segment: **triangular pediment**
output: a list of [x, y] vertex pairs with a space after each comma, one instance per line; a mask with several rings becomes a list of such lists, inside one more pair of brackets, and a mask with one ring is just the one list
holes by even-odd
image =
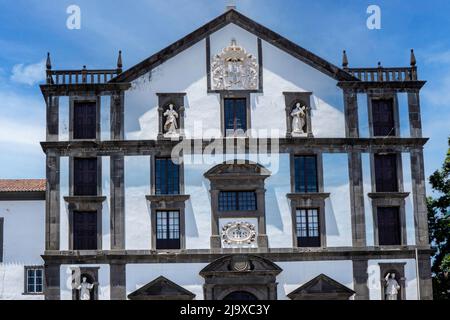
[[241, 162], [226, 162], [222, 164], [216, 166], [211, 169], [205, 173], [205, 177], [210, 178], [218, 177], [222, 178], [231, 177], [237, 176], [242, 178], [250, 176], [258, 176], [263, 178], [268, 177], [272, 174], [270, 171], [260, 164], [249, 161]]
[[271, 261], [265, 258], [259, 256], [253, 255], [228, 255], [230, 256], [225, 256], [214, 261], [203, 269], [200, 273], [201, 276], [206, 277], [213, 275], [228, 273], [241, 274], [251, 273], [256, 274], [270, 274], [274, 276], [278, 275], [282, 270], [281, 268]]
[[348, 300], [355, 292], [342, 284], [323, 274], [320, 275], [301, 286], [289, 294], [288, 293], [288, 297], [293, 300], [332, 300], [330, 299], [339, 300]]
[[263, 40], [284, 51], [305, 63], [331, 77], [339, 81], [359, 81], [359, 80], [340, 68], [296, 44], [273, 31], [256, 22], [233, 9], [231, 9], [179, 40], [139, 63], [124, 72], [110, 81], [113, 82], [130, 82], [145, 74], [190, 47], [231, 23], [236, 25], [253, 34]]
[[195, 298], [195, 294], [185, 289], [177, 284], [166, 278], [161, 276], [139, 289], [127, 296], [131, 300], [192, 300]]

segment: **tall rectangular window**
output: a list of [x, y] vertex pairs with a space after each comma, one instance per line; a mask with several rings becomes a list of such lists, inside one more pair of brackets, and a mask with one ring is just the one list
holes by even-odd
[[219, 211], [225, 212], [228, 211], [256, 211], [257, 209], [256, 193], [253, 191], [224, 191], [219, 193]]
[[376, 192], [398, 192], [398, 187], [397, 164], [397, 154], [379, 155], [378, 154], [374, 156], [375, 168]]
[[97, 232], [98, 234], [98, 226], [97, 222], [98, 214], [97, 212], [81, 212], [73, 211], [73, 250], [98, 250]]
[[180, 230], [180, 215], [179, 211], [156, 211], [156, 249], [181, 249]]
[[179, 172], [180, 168], [178, 164], [173, 163], [173, 161], [169, 158], [157, 158], [155, 161], [155, 191], [156, 195], [175, 195], [180, 194], [180, 189]]
[[378, 232], [379, 240], [379, 245], [401, 245], [401, 229], [399, 211], [399, 207], [377, 207]]
[[74, 158], [74, 171], [73, 175], [74, 185], [74, 196], [97, 196], [97, 158]]
[[225, 98], [224, 101], [224, 121], [225, 121], [224, 125], [226, 133], [231, 132], [235, 132], [233, 131], [240, 130], [247, 131], [247, 100], [244, 98]]
[[303, 193], [318, 192], [317, 164], [317, 160], [316, 156], [296, 156], [294, 160], [295, 164], [295, 192]]
[[30, 294], [42, 294], [43, 292], [43, 281], [44, 269], [41, 267], [25, 267], [25, 274], [26, 278], [25, 293]]
[[89, 102], [79, 101], [74, 103], [73, 117], [73, 139], [96, 139], [97, 114], [96, 102]]
[[395, 124], [394, 111], [394, 106], [393, 99], [372, 99], [372, 110], [373, 132], [374, 136], [396, 136]]
[[298, 247], [320, 247], [321, 243], [320, 234], [319, 218], [319, 214], [317, 209], [297, 209], [296, 212], [296, 223], [297, 243]]

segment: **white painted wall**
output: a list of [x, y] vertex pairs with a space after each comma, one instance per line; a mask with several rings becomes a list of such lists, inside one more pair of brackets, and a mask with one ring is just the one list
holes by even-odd
[[68, 204], [65, 202], [64, 197], [69, 195], [69, 157], [61, 157], [60, 160], [60, 251], [69, 250], [69, 213]]
[[101, 183], [102, 189], [102, 196], [106, 196], [106, 200], [102, 204], [102, 246], [103, 250], [111, 250], [110, 221], [110, 199], [111, 201], [110, 194], [110, 157], [101, 157], [102, 165], [102, 179]]
[[44, 263], [40, 256], [44, 252], [45, 246], [45, 201], [0, 201], [0, 217], [4, 218], [3, 260], [0, 264], [0, 300], [13, 300], [43, 299], [42, 295], [33, 296], [27, 295], [23, 295], [24, 291], [24, 266], [42, 266]]
[[365, 212], [366, 234], [366, 242], [367, 246], [374, 246], [375, 241], [374, 238], [374, 223], [372, 205], [372, 201], [369, 197], [368, 194], [372, 192], [371, 177], [370, 158], [370, 154], [366, 153], [363, 153], [361, 158], [362, 158], [363, 181], [364, 193], [364, 208]]
[[414, 216], [414, 207], [412, 186], [411, 169], [411, 161], [410, 154], [406, 153], [402, 153], [403, 178], [404, 186], [404, 192], [408, 192], [409, 196], [405, 200], [405, 216], [406, 220], [407, 242], [408, 245], [415, 245], [416, 243], [415, 233]]
[[98, 273], [98, 296], [99, 300], [110, 300], [110, 266], [101, 264], [99, 265], [60, 265], [60, 288], [61, 300], [72, 300], [72, 273], [73, 268], [79, 267], [84, 268], [99, 268]]
[[417, 290], [417, 286], [416, 267], [414, 259], [393, 259], [389, 260], [368, 260], [368, 273], [369, 277], [368, 280], [369, 294], [370, 300], [382, 300], [381, 293], [381, 284], [380, 280], [382, 275], [380, 275], [380, 270], [379, 263], [406, 263], [405, 268], [405, 272], [406, 300], [418, 300]]

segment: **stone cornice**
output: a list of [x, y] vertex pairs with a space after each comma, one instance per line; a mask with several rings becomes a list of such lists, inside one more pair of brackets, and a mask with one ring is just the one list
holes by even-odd
[[109, 95], [115, 92], [126, 91], [131, 87], [131, 83], [125, 83], [111, 83], [91, 84], [87, 83], [83, 84], [50, 84], [40, 85], [41, 92], [45, 97], [50, 95], [54, 95], [59, 96], [79, 94], [80, 95]]
[[[330, 153], [340, 153], [352, 151], [357, 152], [408, 152], [412, 150], [422, 149], [428, 140], [428, 138], [407, 138], [390, 137], [386, 138], [282, 138], [278, 139], [279, 145], [279, 152], [284, 153], [303, 151], [319, 151]], [[59, 154], [61, 156], [68, 156], [81, 153], [101, 156], [114, 155], [149, 155], [156, 154], [163, 150], [169, 153], [181, 141], [161, 140], [119, 140], [115, 141], [70, 141], [48, 142], [41, 142], [42, 149], [47, 153]], [[190, 153], [186, 151], [196, 152], [199, 148], [194, 148], [194, 146], [202, 146], [202, 151], [212, 143], [218, 143], [222, 142], [224, 147], [230, 144], [230, 138], [206, 139], [185, 139], [182, 141], [185, 155]], [[235, 152], [237, 143], [242, 144], [247, 151], [251, 145], [257, 145], [259, 139], [255, 138], [238, 138], [234, 139], [235, 150], [227, 150], [229, 154]], [[272, 153], [272, 140], [265, 140], [267, 143], [267, 152]]]
[[190, 195], [146, 195], [146, 199], [151, 202], [182, 202], [187, 201], [190, 197]]
[[291, 200], [303, 200], [314, 199], [323, 200], [327, 199], [330, 195], [330, 193], [289, 193], [288, 195], [287, 193], [287, 198]]
[[354, 90], [361, 93], [365, 93], [374, 90], [387, 90], [391, 89], [399, 92], [403, 92], [416, 91], [421, 89], [426, 83], [426, 81], [392, 81], [386, 82], [368, 81], [339, 81], [337, 86], [345, 90], [347, 89]]
[[410, 193], [406, 192], [378, 192], [376, 193], [368, 193], [368, 197], [372, 199], [389, 199], [393, 198], [400, 199], [404, 199], [408, 197]]

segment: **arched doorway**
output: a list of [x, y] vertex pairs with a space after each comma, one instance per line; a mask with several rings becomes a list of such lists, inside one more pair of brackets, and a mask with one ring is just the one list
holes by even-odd
[[236, 291], [227, 295], [223, 300], [228, 301], [257, 301], [258, 299], [256, 296], [248, 292], [244, 291]]

